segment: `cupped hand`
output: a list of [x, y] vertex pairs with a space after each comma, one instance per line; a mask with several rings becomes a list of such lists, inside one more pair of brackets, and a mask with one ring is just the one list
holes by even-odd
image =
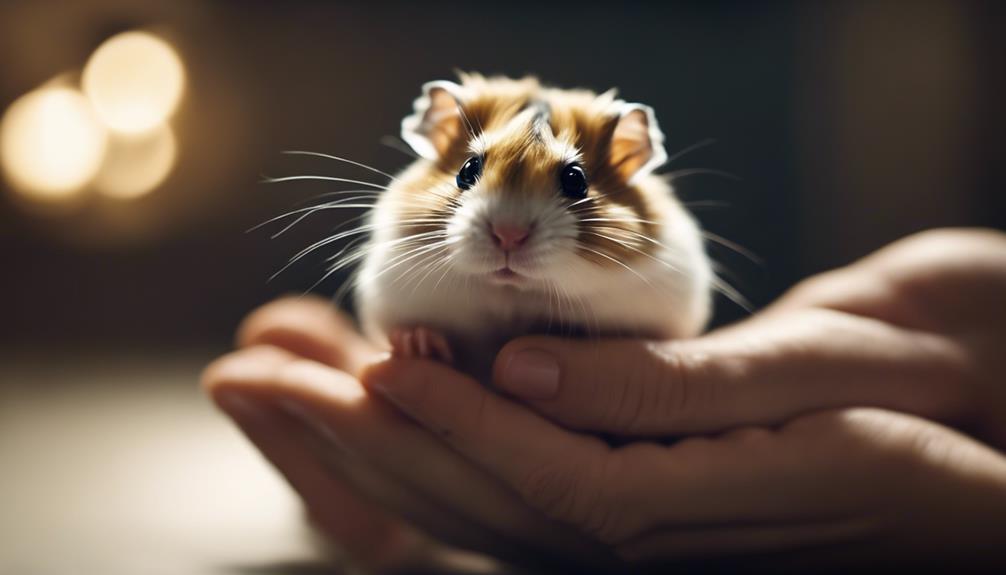
[[639, 340], [579, 341], [545, 337], [524, 337], [509, 343], [496, 358], [495, 386], [520, 399], [550, 419], [579, 430], [642, 437], [715, 432], [743, 425], [775, 425], [817, 410], [855, 406], [870, 406], [910, 413], [964, 429], [1002, 448], [1006, 444], [1006, 356], [1002, 352], [1006, 336], [1006, 234], [984, 231], [942, 230], [919, 234], [896, 243], [855, 264], [805, 280], [770, 307], [747, 320], [695, 339], [663, 342]]
[[[908, 238], [852, 266], [805, 282], [763, 313], [747, 321], [694, 340], [671, 342], [619, 341], [572, 341], [532, 336], [510, 343], [497, 358], [494, 381], [510, 398], [487, 390], [465, 376], [436, 363], [392, 360], [366, 368], [361, 381], [515, 490], [528, 505], [578, 529], [630, 561], [658, 563], [692, 557], [738, 554], [782, 561], [803, 559], [818, 567], [842, 561], [946, 562], [966, 566], [1003, 561], [997, 550], [1006, 519], [1006, 459], [992, 448], [931, 419], [966, 428], [991, 443], [1004, 439], [1003, 360], [999, 346], [1006, 338], [1006, 240], [998, 233], [944, 230]], [[622, 436], [617, 448], [595, 437], [596, 431]], [[649, 440], [669, 436], [694, 435], [671, 445]]]
[[1006, 524], [1006, 458], [994, 450], [944, 426], [917, 417], [871, 408], [832, 410], [798, 417], [778, 427], [741, 427], [717, 436], [691, 437], [669, 445], [642, 439], [612, 447], [595, 436], [567, 429], [447, 367], [436, 363], [391, 360], [371, 366], [361, 377], [366, 386], [384, 396], [471, 461], [505, 483], [528, 507], [576, 528], [635, 568], [650, 565], [662, 568], [679, 561], [737, 559], [742, 566], [821, 568], [884, 563], [953, 566], [957, 568], [1006, 567], [1001, 550], [1002, 526]]
[[[250, 315], [239, 331], [239, 350], [214, 362], [204, 373], [204, 388], [297, 491], [314, 523], [357, 562], [374, 569], [414, 566], [463, 571], [490, 568], [488, 556], [526, 565], [602, 565], [613, 561], [602, 547], [592, 547], [588, 539], [527, 506], [510, 489], [380, 399], [368, 395], [356, 378], [364, 366], [379, 359], [383, 354], [357, 334], [353, 325], [323, 300], [308, 297], [275, 301]], [[460, 554], [459, 549], [478, 551], [484, 555]]]
[[[372, 563], [400, 563], [404, 557], [425, 557], [433, 539], [503, 557], [535, 557], [610, 568], [609, 550], [632, 562], [660, 562], [700, 556], [768, 553], [772, 559], [799, 559], [803, 550], [815, 548], [811, 561], [829, 557], [822, 544], [842, 558], [931, 556], [985, 552], [1005, 520], [1003, 456], [952, 429], [895, 410], [954, 424], [992, 442], [1001, 442], [1004, 409], [1000, 344], [1006, 319], [1001, 297], [1006, 283], [1006, 239], [986, 232], [937, 232], [902, 242], [850, 267], [813, 278], [752, 319], [688, 342], [570, 342], [546, 338], [523, 338], [508, 345], [496, 360], [496, 383], [510, 398], [489, 391], [443, 365], [420, 361], [384, 360], [322, 301], [276, 302], [253, 315], [242, 330], [242, 349], [212, 365], [204, 378], [209, 391], [298, 490], [311, 514], [336, 541]], [[635, 440], [616, 448], [594, 436], [598, 430]], [[668, 446], [647, 438], [704, 433]], [[388, 397], [398, 410], [376, 398]]]

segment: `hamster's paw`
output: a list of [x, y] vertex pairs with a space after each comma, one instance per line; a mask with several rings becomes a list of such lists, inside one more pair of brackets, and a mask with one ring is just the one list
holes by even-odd
[[449, 345], [445, 336], [437, 331], [421, 327], [412, 327], [408, 328], [393, 328], [388, 336], [392, 347], [392, 356], [409, 359], [435, 359], [449, 364], [453, 362], [453, 357]]

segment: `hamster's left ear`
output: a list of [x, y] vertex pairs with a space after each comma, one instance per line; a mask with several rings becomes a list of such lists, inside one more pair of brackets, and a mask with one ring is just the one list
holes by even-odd
[[414, 113], [404, 118], [401, 125], [401, 137], [418, 154], [425, 159], [434, 160], [444, 157], [451, 146], [464, 132], [460, 108], [462, 100], [462, 87], [450, 81], [435, 81], [426, 83], [423, 87], [423, 94], [414, 101]]
[[618, 101], [618, 119], [613, 132], [610, 147], [610, 164], [628, 181], [651, 172], [667, 161], [667, 154], [663, 144], [664, 136], [658, 125], [652, 108], [645, 105]]

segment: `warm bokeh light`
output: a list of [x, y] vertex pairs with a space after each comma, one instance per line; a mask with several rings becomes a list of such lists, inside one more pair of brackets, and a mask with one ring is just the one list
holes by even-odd
[[88, 60], [83, 73], [83, 88], [103, 121], [113, 130], [133, 134], [148, 131], [162, 123], [172, 114], [180, 99], [184, 85], [184, 68], [175, 50], [163, 40], [146, 32], [133, 31], [117, 35], [104, 42]]
[[104, 162], [94, 184], [97, 190], [111, 197], [123, 199], [130, 199], [142, 196], [154, 189], [167, 177], [173, 167], [176, 157], [176, 140], [170, 127], [166, 124], [162, 124], [153, 131], [136, 136], [119, 135], [113, 134], [109, 141]]
[[93, 178], [101, 164], [106, 144], [106, 131], [96, 117], [87, 99], [77, 90], [64, 87], [50, 87], [30, 92], [13, 103], [6, 112], [0, 125], [0, 155], [5, 172], [16, 188], [33, 196], [50, 199], [64, 198], [73, 194]]

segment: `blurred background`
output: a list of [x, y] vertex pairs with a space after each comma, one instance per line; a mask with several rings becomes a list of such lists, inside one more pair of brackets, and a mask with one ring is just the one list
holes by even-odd
[[[844, 264], [915, 231], [938, 226], [990, 226], [1006, 230], [1003, 158], [1006, 53], [1003, 3], [970, 1], [565, 3], [313, 2], [74, 0], [8, 0], [0, 5], [0, 302], [0, 573], [101, 572], [223, 572], [254, 572], [264, 565], [312, 565], [320, 553], [300, 526], [297, 508], [285, 488], [200, 398], [196, 385], [200, 366], [229, 348], [233, 330], [246, 312], [280, 294], [306, 292], [324, 275], [324, 252], [303, 260], [268, 282], [289, 257], [356, 213], [319, 213], [275, 240], [269, 237], [283, 226], [246, 230], [335, 188], [323, 182], [260, 183], [263, 177], [311, 174], [373, 180], [373, 174], [324, 159], [284, 156], [283, 149], [337, 154], [393, 173], [411, 160], [395, 146], [399, 123], [426, 80], [452, 78], [455, 69], [537, 77], [561, 87], [618, 88], [623, 98], [655, 107], [670, 155], [710, 138], [716, 142], [685, 154], [667, 169], [707, 168], [736, 176], [693, 175], [676, 180], [677, 188], [708, 230], [755, 253], [760, 264], [713, 243], [709, 247], [743, 295], [761, 307], [803, 276]], [[717, 323], [743, 317], [742, 309], [720, 301]], [[334, 294], [344, 275], [312, 288], [320, 294]]]

